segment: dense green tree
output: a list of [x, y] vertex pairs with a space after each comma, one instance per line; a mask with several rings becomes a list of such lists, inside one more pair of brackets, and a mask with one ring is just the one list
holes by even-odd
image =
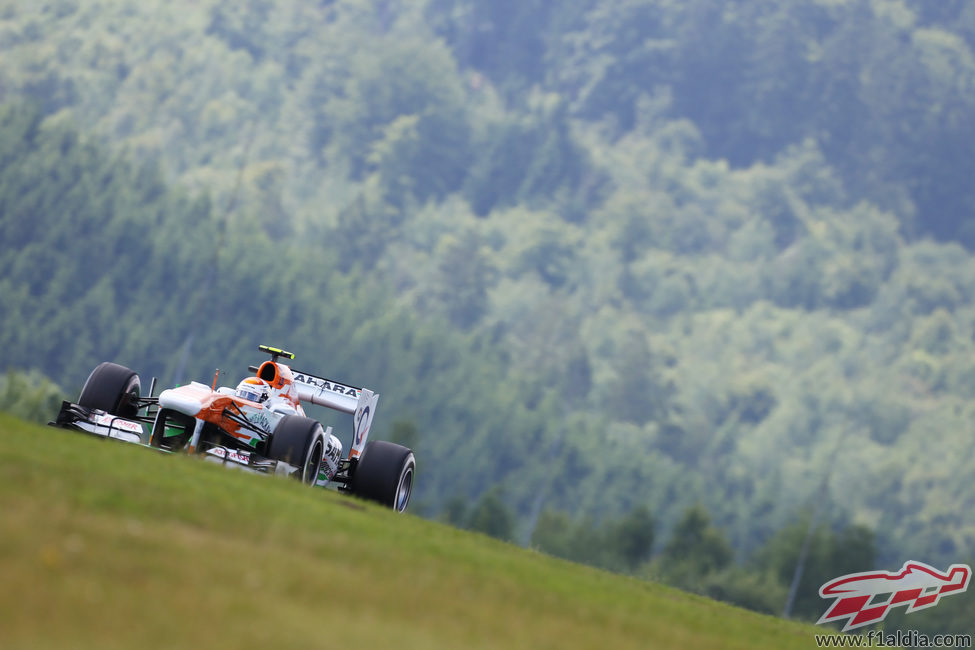
[[607, 542], [615, 554], [629, 571], [633, 572], [649, 558], [654, 543], [654, 523], [649, 509], [645, 506], [638, 506], [616, 521], [606, 525]]
[[475, 0], [431, 0], [426, 10], [427, 16], [436, 30], [443, 35], [461, 64], [482, 71], [500, 86], [510, 85], [512, 92], [520, 91], [530, 84], [539, 82], [545, 74], [546, 24], [564, 11], [576, 12], [580, 9], [555, 8], [543, 0], [483, 2]]
[[468, 516], [467, 527], [471, 529], [508, 542], [513, 539], [515, 531], [515, 518], [510, 509], [506, 506], [502, 497], [502, 490], [497, 486], [484, 493], [481, 497], [472, 507]]
[[701, 593], [709, 597], [736, 605], [750, 610], [772, 615], [782, 615], [782, 603], [786, 600], [787, 587], [768, 573], [737, 566], [731, 566], [726, 569], [708, 574], [702, 581], [700, 587]]
[[642, 424], [652, 419], [663, 420], [667, 418], [670, 406], [669, 402], [672, 390], [655, 370], [656, 363], [642, 333], [633, 331], [625, 338], [618, 356], [618, 380], [611, 385], [610, 400], [616, 419]]
[[670, 583], [692, 589], [698, 586], [701, 579], [709, 574], [727, 568], [733, 559], [733, 550], [723, 533], [712, 524], [707, 510], [702, 505], [696, 505], [687, 509], [675, 527], [669, 540], [657, 560], [660, 574]]
[[581, 517], [574, 521], [565, 513], [551, 509], [542, 510], [532, 532], [530, 543], [532, 547], [555, 556], [616, 571], [634, 573], [649, 557], [654, 542], [654, 523], [648, 508], [644, 506], [638, 506], [629, 512], [617, 518], [595, 523], [591, 517]]
[[414, 450], [420, 441], [420, 433], [415, 423], [411, 420], [399, 419], [392, 423], [387, 439], [392, 442], [405, 446]]
[[340, 96], [330, 98], [326, 104], [324, 117], [334, 131], [329, 145], [333, 161], [348, 164], [353, 176], [362, 176], [369, 168], [377, 168], [392, 192], [408, 191], [422, 201], [431, 196], [442, 197], [445, 193], [457, 189], [463, 181], [470, 154], [469, 147], [470, 129], [463, 100], [463, 91], [447, 51], [438, 44], [401, 36], [389, 39], [373, 56], [360, 56], [355, 59]]
[[837, 531], [822, 522], [811, 525], [808, 512], [802, 518], [778, 531], [755, 556], [758, 569], [772, 572], [783, 585], [791, 585], [799, 567], [800, 580], [796, 588], [792, 612], [796, 616], [814, 620], [822, 614], [823, 603], [818, 594], [819, 587], [832, 579], [846, 574], [867, 571], [875, 568], [876, 554], [874, 535], [870, 529], [860, 525], [851, 525]]
[[566, 513], [549, 509], [545, 509], [540, 514], [530, 537], [530, 546], [548, 554], [567, 559], [574, 559], [575, 552], [574, 545], [575, 533], [573, 523]]
[[459, 527], [463, 527], [466, 523], [468, 519], [469, 508], [466, 498], [458, 494], [447, 500], [444, 510], [442, 514], [442, 519], [449, 524]]
[[[584, 203], [590, 200], [598, 180], [585, 151], [576, 140], [571, 131], [565, 104], [556, 95], [534, 95], [529, 116], [513, 119], [509, 117], [490, 119], [478, 129], [474, 144], [477, 154], [464, 185], [464, 194], [477, 215], [484, 216], [497, 207], [502, 208], [521, 203], [531, 204], [558, 196], [560, 192], [576, 196]], [[581, 216], [567, 209], [565, 217], [578, 221]]]
[[46, 423], [52, 420], [65, 396], [61, 388], [35, 371], [25, 373], [8, 369], [5, 375], [0, 376], [0, 401], [4, 411], [33, 422]]
[[458, 240], [451, 237], [445, 237], [438, 246], [439, 272], [439, 284], [448, 319], [459, 328], [468, 329], [479, 321], [487, 310], [488, 302], [488, 288], [493, 278], [493, 270], [489, 261], [483, 253], [480, 240], [475, 233], [465, 233], [462, 239]]

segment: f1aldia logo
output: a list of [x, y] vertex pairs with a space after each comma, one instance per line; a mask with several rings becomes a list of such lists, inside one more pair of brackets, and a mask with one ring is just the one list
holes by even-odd
[[943, 596], [960, 594], [967, 590], [972, 573], [970, 565], [952, 564], [944, 573], [922, 562], [911, 561], [905, 563], [899, 572], [874, 571], [844, 575], [821, 586], [819, 592], [821, 599], [837, 599], [816, 623], [820, 624], [848, 619], [841, 631], [846, 631], [884, 620], [892, 608], [907, 605], [906, 614], [936, 606]]

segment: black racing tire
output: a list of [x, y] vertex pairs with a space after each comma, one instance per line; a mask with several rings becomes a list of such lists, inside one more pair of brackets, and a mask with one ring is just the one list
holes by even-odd
[[415, 472], [415, 456], [409, 448], [386, 441], [369, 441], [365, 447], [351, 477], [349, 488], [352, 493], [359, 497], [374, 501], [400, 512], [405, 511], [410, 500]]
[[285, 415], [275, 428], [267, 445], [266, 456], [274, 460], [283, 461], [300, 469], [292, 475], [305, 484], [313, 485], [318, 477], [324, 453], [324, 436], [321, 424], [310, 418], [297, 415]]
[[103, 362], [94, 369], [86, 381], [77, 403], [85, 407], [98, 409], [123, 418], [135, 418], [138, 413], [138, 406], [136, 401], [140, 395], [141, 387], [138, 375], [129, 368], [110, 362]]

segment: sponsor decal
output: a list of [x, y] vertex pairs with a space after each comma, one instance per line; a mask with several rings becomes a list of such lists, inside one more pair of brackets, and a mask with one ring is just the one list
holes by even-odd
[[299, 373], [294, 376], [294, 381], [304, 383], [318, 388], [320, 392], [328, 391], [340, 394], [354, 397], [358, 396], [358, 390], [354, 388], [309, 375]]
[[248, 418], [252, 423], [268, 432], [270, 427], [270, 423], [266, 414], [262, 410], [251, 412], [248, 416]]
[[[356, 423], [356, 432], [355, 445], [358, 446], [362, 443], [363, 438], [368, 431], [371, 420], [369, 419], [370, 407], [366, 405], [363, 409], [359, 411]], [[363, 428], [363, 421], [367, 422]]]
[[247, 465], [250, 463], [250, 452], [239, 451], [222, 447], [215, 447], [207, 450], [207, 453], [222, 459], [229, 460], [242, 464]]
[[96, 424], [107, 427], [111, 427], [120, 430], [138, 434], [144, 433], [141, 425], [135, 422], [130, 421], [118, 418], [109, 414], [103, 414], [95, 417], [94, 420]]
[[334, 445], [330, 438], [324, 457], [332, 461], [337, 464], [339, 461], [340, 452], [340, 448], [336, 445]]
[[341, 450], [339, 445], [333, 443], [332, 436], [330, 435], [323, 457], [323, 461], [320, 470], [318, 480], [327, 482], [331, 480], [337, 472], [339, 467]]
[[244, 464], [249, 464], [250, 460], [250, 456], [249, 452], [239, 452], [232, 449], [228, 451], [228, 458], [236, 462]]
[[922, 562], [911, 561], [905, 563], [899, 572], [876, 571], [848, 574], [830, 581], [820, 587], [819, 594], [822, 599], [836, 599], [829, 609], [822, 615], [817, 624], [847, 620], [843, 628], [843, 632], [866, 625], [883, 621], [893, 607], [906, 606], [908, 614], [937, 605], [943, 596], [956, 595], [966, 591], [971, 577], [971, 566], [963, 564], [952, 564], [944, 573]]
[[228, 458], [237, 462], [245, 464], [248, 464], [250, 460], [250, 452], [239, 452], [235, 450], [231, 449], [228, 452]]

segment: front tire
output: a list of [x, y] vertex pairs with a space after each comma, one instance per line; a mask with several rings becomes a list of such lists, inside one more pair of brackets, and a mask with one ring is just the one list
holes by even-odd
[[314, 485], [318, 477], [324, 454], [324, 438], [321, 425], [313, 419], [296, 415], [286, 415], [277, 425], [268, 444], [266, 457], [281, 461], [300, 468], [293, 476], [305, 484]]
[[122, 418], [133, 419], [139, 414], [137, 401], [140, 396], [141, 387], [138, 375], [129, 368], [110, 362], [103, 362], [94, 369], [87, 379], [79, 397], [78, 404], [85, 407], [101, 410]]
[[366, 446], [356, 466], [350, 482], [350, 491], [357, 496], [374, 501], [400, 512], [405, 511], [410, 501], [415, 471], [415, 457], [411, 450], [400, 445], [384, 441], [369, 441]]

